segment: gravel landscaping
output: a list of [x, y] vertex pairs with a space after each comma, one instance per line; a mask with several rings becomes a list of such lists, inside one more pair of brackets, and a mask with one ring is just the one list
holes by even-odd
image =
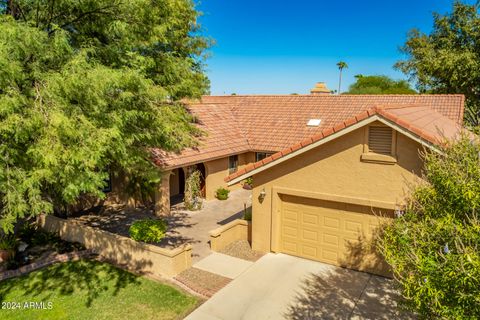
[[219, 252], [231, 256], [238, 258], [254, 262], [261, 258], [265, 254], [263, 253], [252, 250], [250, 245], [248, 241], [244, 240], [240, 240], [232, 243]]
[[206, 297], [210, 297], [228, 284], [231, 280], [231, 279], [215, 274], [202, 270], [195, 268], [191, 268], [184, 271], [174, 278], [194, 291]]

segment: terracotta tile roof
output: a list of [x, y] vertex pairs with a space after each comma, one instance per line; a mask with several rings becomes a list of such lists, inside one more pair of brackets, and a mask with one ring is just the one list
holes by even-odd
[[[238, 153], [250, 151], [266, 151], [275, 152], [286, 148], [310, 137], [321, 133], [325, 130], [345, 121], [376, 105], [417, 105], [430, 108], [442, 115], [456, 122], [461, 124], [463, 118], [464, 96], [460, 95], [285, 95], [281, 96], [205, 96], [199, 101], [189, 104], [192, 113], [196, 115], [201, 122], [200, 127], [210, 134], [202, 140], [197, 149], [187, 149], [178, 154], [166, 153], [158, 149], [154, 151], [155, 158], [158, 165], [171, 168], [181, 166]], [[306, 126], [309, 119], [321, 119], [320, 125], [316, 127]]]
[[341, 121], [329, 128], [324, 129], [315, 135], [295, 144], [260, 161], [249, 165], [226, 178], [225, 181], [229, 182], [239, 177], [244, 176], [256, 169], [278, 160], [296, 151], [311, 145], [335, 133], [340, 132], [345, 129], [366, 119], [377, 115], [403, 128], [431, 144], [436, 145], [441, 144], [447, 140], [451, 140], [457, 138], [462, 132], [473, 135], [467, 131], [457, 122], [426, 106], [420, 105], [388, 105], [386, 106], [379, 106], [370, 108], [348, 119]]
[[241, 153], [248, 151], [250, 147], [247, 140], [233, 114], [228, 106], [211, 104], [191, 104], [188, 108], [191, 113], [198, 118], [198, 127], [207, 134], [199, 139], [199, 143], [198, 147], [185, 149], [180, 153], [168, 153], [160, 149], [153, 149], [155, 163], [161, 167], [170, 168], [192, 164], [204, 161], [208, 159], [213, 159]]

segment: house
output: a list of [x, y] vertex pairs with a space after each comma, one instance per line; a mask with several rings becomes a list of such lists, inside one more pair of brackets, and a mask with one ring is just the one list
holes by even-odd
[[231, 186], [248, 177], [253, 177], [252, 230], [252, 248], [264, 252], [280, 252], [327, 263], [379, 274], [388, 274], [388, 268], [372, 243], [379, 224], [402, 213], [405, 199], [414, 184], [420, 182], [423, 164], [421, 153], [429, 150], [438, 151], [437, 147], [447, 139], [456, 139], [462, 131], [463, 96], [431, 96], [432, 105], [428, 106], [423, 97], [411, 104], [398, 103], [402, 98], [409, 101], [410, 97], [391, 97], [397, 104], [385, 104], [369, 108], [323, 129], [318, 133], [262, 160], [248, 166], [225, 178]]
[[165, 175], [156, 197], [158, 210], [168, 211], [171, 197], [182, 193], [185, 176], [195, 168], [202, 173], [202, 188], [206, 199], [212, 199], [218, 187], [240, 188], [244, 178], [253, 177], [252, 249], [264, 252], [280, 252], [328, 263], [381, 274], [385, 272], [385, 266], [369, 242], [379, 223], [402, 212], [405, 197], [413, 184], [419, 181], [423, 164], [420, 153], [427, 149], [433, 150], [445, 138], [454, 138], [462, 129], [464, 99], [463, 95], [332, 95], [319, 86], [309, 95], [222, 96], [207, 96], [187, 106], [198, 121], [199, 127], [208, 133], [196, 148], [186, 149], [179, 153], [169, 153], [154, 149], [155, 161], [163, 170]]

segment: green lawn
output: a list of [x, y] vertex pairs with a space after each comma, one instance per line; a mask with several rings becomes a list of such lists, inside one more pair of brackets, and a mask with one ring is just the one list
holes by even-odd
[[57, 264], [21, 277], [0, 282], [0, 298], [4, 308], [7, 302], [18, 302], [22, 304], [26, 302], [44, 302], [46, 307], [48, 302], [52, 302], [52, 308], [48, 310], [23, 309], [19, 310], [0, 310], [0, 319], [87, 319], [91, 320], [98, 319], [180, 319], [197, 306], [199, 300], [172, 287], [139, 277], [108, 264], [95, 261], [82, 260], [80, 261]]

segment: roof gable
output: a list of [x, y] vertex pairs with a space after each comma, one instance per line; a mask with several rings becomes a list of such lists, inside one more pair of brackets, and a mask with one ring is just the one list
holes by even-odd
[[454, 139], [458, 137], [464, 129], [457, 123], [435, 111], [423, 106], [384, 106], [382, 107], [374, 107], [353, 117], [341, 122], [330, 128], [322, 130], [322, 132], [306, 139], [256, 163], [252, 164], [229, 176], [225, 179], [229, 185], [234, 184], [254, 174], [258, 173], [319, 146], [373, 122], [379, 121], [391, 127], [428, 148], [436, 149], [436, 145], [440, 145], [443, 141]]

